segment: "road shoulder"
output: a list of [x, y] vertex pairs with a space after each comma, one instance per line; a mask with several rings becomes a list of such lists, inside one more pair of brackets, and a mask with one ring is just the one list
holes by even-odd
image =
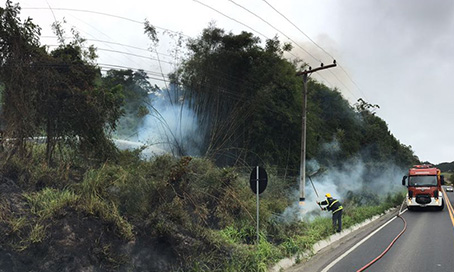
[[397, 215], [399, 208], [393, 208], [381, 215], [377, 215], [372, 218], [343, 231], [332, 235], [326, 239], [315, 244], [312, 251], [308, 251], [299, 256], [283, 259], [269, 270], [273, 272], [282, 271], [292, 272], [297, 271], [321, 271], [326, 266], [351, 247], [393, 217]]

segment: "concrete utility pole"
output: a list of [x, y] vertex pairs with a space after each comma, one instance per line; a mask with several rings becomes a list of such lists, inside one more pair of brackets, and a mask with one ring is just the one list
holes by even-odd
[[300, 205], [304, 205], [305, 197], [305, 188], [306, 174], [305, 176], [306, 168], [306, 124], [307, 92], [307, 83], [308, 75], [314, 72], [330, 68], [336, 67], [337, 65], [335, 59], [332, 64], [325, 66], [324, 67], [323, 62], [320, 67], [313, 69], [309, 66], [309, 70], [302, 71], [297, 73], [297, 76], [303, 75], [303, 93], [302, 116], [302, 127], [301, 146], [300, 169], [300, 178], [299, 183], [300, 197], [299, 199]]

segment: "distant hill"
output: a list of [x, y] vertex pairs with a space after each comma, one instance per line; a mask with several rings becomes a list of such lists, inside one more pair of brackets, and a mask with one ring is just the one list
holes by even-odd
[[447, 162], [441, 163], [435, 166], [438, 168], [443, 172], [454, 172], [454, 161], [452, 162], [447, 163], [449, 162]]

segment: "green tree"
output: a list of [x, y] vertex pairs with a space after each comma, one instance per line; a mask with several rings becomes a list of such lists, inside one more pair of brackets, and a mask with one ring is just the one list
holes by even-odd
[[358, 103], [355, 106], [357, 113], [361, 118], [363, 127], [362, 131], [363, 136], [360, 142], [363, 147], [364, 147], [362, 151], [368, 153], [364, 155], [370, 156], [370, 159], [377, 162], [393, 162], [402, 167], [407, 167], [419, 161], [417, 157], [413, 153], [410, 146], [407, 146], [400, 143], [389, 130], [388, 126], [384, 120], [377, 116], [375, 114], [374, 110], [379, 108], [379, 106], [370, 104], [366, 102], [362, 99], [358, 99]]
[[126, 114], [120, 118], [116, 133], [121, 136], [128, 137], [137, 132], [138, 128], [143, 124], [143, 118], [149, 114], [148, 106], [150, 102], [149, 94], [154, 92], [157, 90], [157, 86], [152, 86], [148, 80], [148, 76], [143, 70], [133, 71], [129, 69], [127, 70], [109, 70], [103, 80], [103, 84], [108, 88], [113, 88], [117, 87], [121, 88], [124, 98], [124, 104], [122, 108]]
[[[173, 83], [181, 84], [186, 91], [184, 96], [198, 115], [200, 123], [207, 126], [204, 150], [205, 154], [224, 164], [244, 163], [249, 164], [270, 164], [289, 171], [290, 174], [298, 174], [299, 169], [301, 134], [301, 104], [302, 80], [295, 76], [297, 66], [284, 58], [284, 49], [288, 49], [286, 45], [282, 46], [277, 38], [266, 41], [263, 48], [258, 38], [246, 32], [235, 35], [210, 25], [199, 37], [188, 42], [190, 54], [179, 69], [171, 76]], [[342, 97], [341, 93], [313, 80], [308, 81], [307, 136], [307, 157], [317, 159], [322, 165], [341, 166], [346, 159], [358, 157], [371, 162], [395, 162], [402, 166], [414, 161], [415, 157], [409, 147], [401, 144], [390, 132], [386, 123], [373, 112], [380, 107], [360, 99], [356, 105], [352, 106]]]
[[[215, 158], [221, 163], [233, 163], [240, 161], [250, 164], [263, 163], [276, 163], [284, 166], [290, 162], [294, 163], [295, 146], [298, 142], [300, 130], [298, 125], [301, 119], [299, 98], [301, 82], [295, 75], [295, 68], [293, 64], [283, 58], [283, 50], [277, 38], [267, 41], [264, 48], [260, 46], [260, 40], [250, 33], [244, 32], [237, 35], [226, 33], [221, 29], [211, 26], [204, 30], [199, 38], [190, 41], [188, 45], [191, 55], [173, 76], [174, 80], [182, 84], [188, 93], [186, 97], [197, 114], [201, 123], [207, 126], [204, 150], [207, 155]], [[289, 49], [287, 44], [284, 48]]]
[[101, 84], [101, 75], [98, 67], [85, 60], [80, 46], [75, 43], [71, 43], [59, 47], [51, 52], [50, 59], [53, 63], [52, 67], [45, 78], [53, 80], [49, 84], [49, 80], [43, 82], [41, 100], [40, 115], [44, 123], [47, 137], [48, 149], [47, 155], [50, 160], [53, 149], [58, 139], [63, 139], [67, 142], [71, 142], [78, 146], [85, 156], [97, 154], [104, 159], [115, 149], [105, 133], [115, 129], [117, 121], [122, 113], [121, 108], [123, 97], [119, 87], [107, 88]]
[[20, 6], [7, 1], [6, 7], [0, 9], [0, 82], [3, 82], [4, 89], [2, 95], [2, 114], [4, 119], [6, 137], [16, 139], [15, 145], [23, 156], [25, 149], [25, 139], [39, 135], [44, 131], [47, 138], [47, 161], [50, 162], [57, 141], [70, 141], [77, 144], [78, 148], [86, 155], [95, 155], [105, 159], [108, 153], [115, 150], [106, 133], [110, 129], [115, 129], [116, 123], [121, 114], [122, 95], [119, 88], [107, 89], [101, 85], [101, 76], [99, 68], [93, 63], [95, 55], [92, 47], [85, 53], [81, 48], [84, 41], [75, 31], [75, 39], [65, 46], [64, 39], [60, 39], [62, 44], [49, 54], [39, 43], [39, 27], [29, 18], [23, 22], [19, 19]]
[[37, 83], [40, 77], [35, 73], [37, 68], [43, 68], [38, 60], [46, 53], [39, 43], [40, 28], [32, 22], [32, 19], [28, 18], [23, 22], [19, 19], [20, 8], [18, 4], [14, 5], [8, 0], [4, 8], [0, 8], [0, 81], [4, 86], [2, 97], [2, 114], [5, 121], [4, 128], [5, 136], [17, 140], [14, 142], [16, 149], [17, 147], [22, 155], [25, 151], [25, 139], [35, 135], [39, 128], [39, 118], [36, 111], [37, 95], [39, 94]]
[[[360, 143], [362, 125], [357, 115], [349, 104], [347, 100], [344, 99], [339, 91], [333, 90], [322, 84], [315, 81], [308, 81], [308, 127], [307, 131], [308, 159], [315, 158], [321, 163], [325, 165], [335, 165], [354, 155], [358, 154], [361, 148]], [[339, 150], [332, 150], [331, 146], [324, 143], [331, 143], [338, 146]]]

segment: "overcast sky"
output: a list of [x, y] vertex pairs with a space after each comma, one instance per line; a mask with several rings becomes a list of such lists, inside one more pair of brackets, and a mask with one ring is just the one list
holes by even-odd
[[[318, 67], [320, 62], [331, 63], [334, 57], [340, 66], [312, 76], [329, 86], [338, 88], [352, 105], [359, 98], [380, 106], [376, 114], [386, 121], [392, 134], [403, 144], [410, 145], [419, 158], [434, 163], [454, 161], [454, 147], [452, 139], [454, 115], [452, 81], [454, 74], [454, 0], [384, 0], [380, 1], [352, 0], [200, 0], [204, 5], [192, 0], [111, 1], [103, 0], [25, 0], [20, 2], [23, 16], [31, 16], [42, 28], [42, 44], [57, 45], [50, 26], [55, 19], [61, 22], [65, 17], [67, 28], [73, 26], [87, 39], [98, 48], [99, 60], [106, 67], [113, 65], [145, 69], [152, 77], [161, 78], [161, 72], [168, 73], [177, 61], [170, 50], [176, 50], [176, 39], [170, 39], [163, 29], [179, 32], [185, 37], [197, 37], [210, 22], [215, 22], [216, 26], [236, 34], [243, 30], [252, 32], [263, 40], [277, 35], [281, 41], [294, 43], [294, 49], [289, 57], [299, 57], [314, 67]], [[157, 50], [160, 54], [152, 53], [146, 51], [152, 44], [143, 33], [143, 23], [146, 18], [158, 29], [160, 40]], [[240, 5], [262, 18], [258, 18], [235, 3]], [[99, 14], [104, 13], [126, 18], [131, 20]], [[84, 10], [93, 12], [72, 11], [67, 9]], [[166, 84], [161, 79], [157, 84]], [[276, 10], [286, 17], [289, 21], [280, 15]]]

